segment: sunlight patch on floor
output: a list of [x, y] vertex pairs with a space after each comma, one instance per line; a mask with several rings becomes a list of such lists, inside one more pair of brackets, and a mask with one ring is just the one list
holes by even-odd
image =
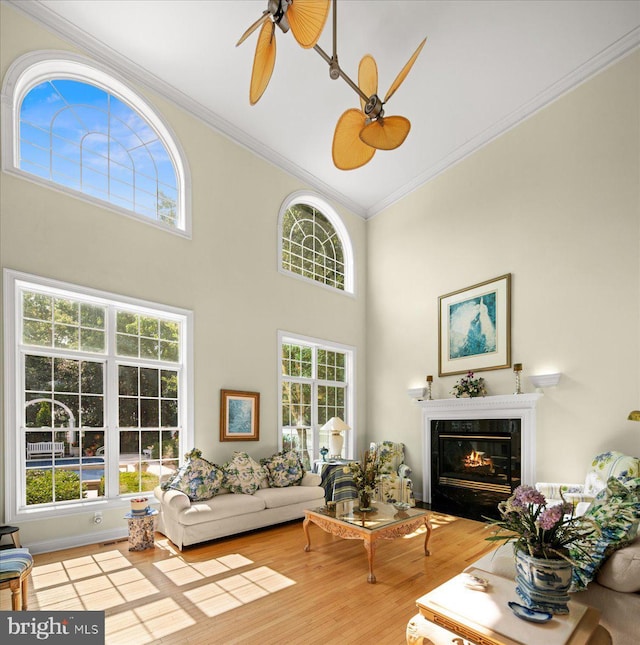
[[185, 592], [184, 596], [188, 599], [209, 617], [215, 616], [273, 593], [295, 584], [294, 581], [268, 567], [259, 567], [249, 571], [227, 577], [212, 583]]
[[[216, 616], [294, 585], [295, 581], [266, 566], [256, 566], [254, 561], [238, 553], [202, 560], [186, 561], [190, 556], [172, 552], [166, 559], [148, 562], [146, 571], [151, 566], [167, 579], [167, 583], [158, 588], [152, 581], [157, 579], [157, 575], [149, 577], [118, 550], [33, 567], [33, 590], [39, 610], [82, 610], [105, 611], [106, 632], [109, 644], [140, 645], [152, 642], [190, 627], [196, 622], [190, 614], [198, 610], [209, 617]], [[183, 592], [184, 602], [177, 604], [174, 599], [178, 587], [192, 585]], [[193, 604], [193, 610], [184, 608], [186, 602]]]
[[146, 604], [138, 608], [117, 613], [107, 617], [105, 623], [109, 645], [132, 645], [130, 644], [142, 645], [185, 629], [194, 625], [196, 621], [172, 599], [167, 598]]

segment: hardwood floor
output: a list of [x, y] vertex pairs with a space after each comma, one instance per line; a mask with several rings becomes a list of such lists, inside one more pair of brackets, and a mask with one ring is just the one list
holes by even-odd
[[[495, 546], [484, 539], [488, 533], [483, 523], [432, 512], [433, 533], [429, 545], [431, 556], [424, 557], [422, 536], [378, 543], [375, 560], [376, 585], [367, 583], [367, 557], [361, 541], [336, 538], [311, 524], [311, 552], [303, 552], [305, 541], [301, 521], [178, 551], [164, 536], [156, 534], [156, 549], [129, 553], [127, 541], [83, 547], [36, 556], [29, 593], [29, 610], [105, 610], [107, 645], [177, 644], [220, 645], [247, 643], [272, 644], [322, 644], [333, 643], [399, 645], [405, 642], [406, 623], [416, 613], [415, 600], [457, 573]], [[4, 592], [0, 597], [3, 609], [10, 608], [10, 598]]]

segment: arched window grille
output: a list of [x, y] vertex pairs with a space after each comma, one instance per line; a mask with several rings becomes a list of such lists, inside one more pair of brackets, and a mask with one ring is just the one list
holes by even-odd
[[350, 239], [342, 221], [330, 206], [316, 196], [301, 193], [291, 196], [283, 205], [280, 216], [280, 270], [320, 283], [334, 289], [353, 293], [353, 263]]
[[103, 70], [76, 58], [60, 59], [41, 52], [36, 62], [22, 58], [15, 62], [7, 75], [5, 90], [12, 90], [12, 169], [93, 201], [97, 200], [151, 223], [180, 232], [188, 233], [189, 225], [186, 204], [186, 171], [183, 158], [173, 137], [158, 115], [135, 93], [119, 80]]

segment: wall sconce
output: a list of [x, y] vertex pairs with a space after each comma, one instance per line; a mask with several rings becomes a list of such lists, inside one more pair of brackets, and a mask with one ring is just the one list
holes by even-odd
[[550, 387], [557, 386], [560, 380], [562, 373], [553, 373], [551, 374], [532, 375], [528, 377], [530, 381], [536, 389], [542, 389], [546, 387]]

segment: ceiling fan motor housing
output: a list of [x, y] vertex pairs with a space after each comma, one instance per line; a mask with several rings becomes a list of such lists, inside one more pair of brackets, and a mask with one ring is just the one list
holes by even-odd
[[293, 0], [268, 0], [268, 11], [272, 14], [274, 22], [279, 26], [283, 33], [287, 33], [289, 31], [290, 27], [288, 20], [285, 15]]
[[383, 108], [383, 104], [379, 97], [374, 93], [369, 99], [365, 106], [364, 111], [368, 118], [371, 120], [384, 116]]

